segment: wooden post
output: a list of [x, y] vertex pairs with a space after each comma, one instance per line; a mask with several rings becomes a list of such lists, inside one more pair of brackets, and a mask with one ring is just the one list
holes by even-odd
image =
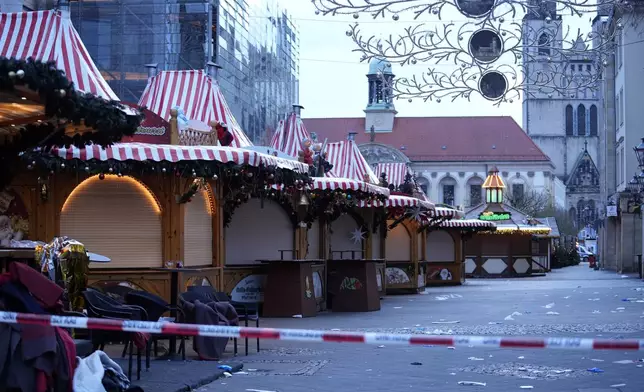
[[223, 206], [224, 202], [222, 197], [223, 193], [223, 186], [221, 181], [215, 180], [210, 183], [213, 190], [215, 203], [214, 207], [213, 226], [213, 266], [220, 268], [219, 281], [215, 283], [219, 290], [224, 290], [224, 278], [225, 256], [225, 236], [224, 215]]
[[178, 112], [176, 109], [172, 109], [171, 108], [170, 113], [171, 116], [169, 121], [170, 127], [170, 144], [175, 145], [179, 145], [179, 133], [177, 115], [178, 117]]

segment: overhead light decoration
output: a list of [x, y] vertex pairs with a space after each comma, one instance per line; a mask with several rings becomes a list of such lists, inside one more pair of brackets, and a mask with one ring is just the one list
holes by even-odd
[[[610, 30], [601, 26], [587, 34], [572, 30], [562, 22], [561, 15], [585, 16], [604, 7], [608, 9], [615, 7], [628, 11], [634, 10], [631, 2], [619, 0], [340, 0], [313, 0], [317, 15], [353, 15], [354, 20], [364, 15], [375, 19], [384, 17], [398, 22], [402, 15], [409, 15], [412, 22], [400, 32], [383, 38], [363, 33], [358, 22], [350, 26], [346, 33], [355, 43], [357, 52], [362, 54], [361, 61], [367, 62], [375, 58], [386, 60], [385, 66], [426, 64], [427, 68], [421, 73], [394, 79], [382, 78], [397, 99], [432, 101], [440, 103], [444, 99], [454, 100], [478, 95], [498, 105], [525, 97], [556, 98], [575, 98], [579, 93], [590, 95], [599, 88], [602, 72], [614, 50], [613, 34], [623, 26], [621, 21], [615, 22], [615, 28]], [[441, 19], [441, 14], [455, 9], [468, 19], [465, 23], [424, 24], [425, 18]], [[452, 65], [451, 70], [441, 72], [435, 65]], [[540, 22], [532, 24], [530, 19]]]

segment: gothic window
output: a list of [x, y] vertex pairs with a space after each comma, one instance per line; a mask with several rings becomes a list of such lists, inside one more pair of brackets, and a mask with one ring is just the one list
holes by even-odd
[[565, 119], [566, 135], [568, 136], [572, 136], [574, 135], [573, 120], [573, 116], [574, 114], [572, 105], [567, 105], [565, 111]]
[[544, 33], [539, 36], [538, 43], [538, 54], [541, 55], [547, 55], [547, 56], [551, 54], [550, 43], [550, 38], [548, 34]]
[[482, 188], [481, 184], [470, 184], [470, 206], [476, 206], [482, 203]]
[[598, 111], [596, 105], [592, 105], [590, 108], [590, 136], [597, 136], [598, 134]]
[[586, 135], [586, 111], [585, 106], [584, 106], [580, 104], [577, 109], [577, 116], [578, 120], [577, 123], [577, 134], [578, 136], [582, 136]]
[[586, 200], [578, 200], [577, 207], [577, 215], [576, 219], [577, 227], [581, 228], [585, 227], [589, 225], [594, 225], [597, 218], [597, 213], [594, 200]]

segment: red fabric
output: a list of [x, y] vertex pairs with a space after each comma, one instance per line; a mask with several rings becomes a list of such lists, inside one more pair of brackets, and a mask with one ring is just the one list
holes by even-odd
[[146, 347], [151, 335], [148, 333], [135, 332], [133, 335], [132, 339], [134, 343], [134, 344], [138, 349], [142, 350]]
[[218, 122], [215, 126], [219, 143], [223, 146], [230, 146], [232, 143], [234, 139], [232, 134], [228, 131], [227, 127], [225, 127], [219, 123]]
[[58, 303], [64, 292], [62, 288], [47, 278], [39, 272], [27, 265], [22, 263], [11, 263], [9, 269], [12, 280], [20, 283], [25, 286], [30, 293], [42, 304], [45, 309], [50, 309], [59, 307]]
[[49, 381], [44, 371], [37, 371], [36, 380], [36, 391], [34, 392], [47, 392], [47, 391], [49, 387]]
[[75, 345], [73, 339], [67, 331], [61, 328], [56, 327], [55, 329], [63, 343], [63, 347], [61, 349], [65, 351], [66, 361], [66, 365], [68, 369], [69, 381], [69, 392], [73, 391], [73, 381], [74, 373], [76, 366], [76, 354], [77, 356]]

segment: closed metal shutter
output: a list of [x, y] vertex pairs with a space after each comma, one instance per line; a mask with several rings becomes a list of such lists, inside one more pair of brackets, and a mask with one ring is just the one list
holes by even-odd
[[320, 221], [316, 220], [312, 224], [311, 228], [307, 231], [308, 247], [308, 252], [306, 256], [307, 259], [319, 259], [324, 258], [323, 255], [320, 255]]
[[381, 253], [381, 232], [380, 227], [377, 227], [374, 234], [373, 230], [371, 234], [372, 242], [372, 258], [377, 259], [383, 258]]
[[162, 267], [162, 233], [161, 212], [155, 199], [148, 189], [131, 177], [119, 177], [110, 175], [101, 180], [96, 176], [90, 178], [78, 185], [65, 202], [61, 213], [60, 226], [60, 235], [68, 236], [83, 243], [89, 251], [110, 257], [111, 263], [92, 263], [90, 268], [127, 268]]
[[[404, 225], [400, 224], [396, 226], [396, 227], [389, 231], [386, 240], [386, 260], [391, 261], [411, 261], [411, 239], [407, 230]], [[388, 225], [392, 224], [395, 221], [388, 221]]]
[[184, 226], [184, 266], [212, 266], [213, 257], [212, 245], [213, 247], [212, 222], [212, 212], [207, 190], [202, 189], [193, 196], [192, 201], [185, 205]]

